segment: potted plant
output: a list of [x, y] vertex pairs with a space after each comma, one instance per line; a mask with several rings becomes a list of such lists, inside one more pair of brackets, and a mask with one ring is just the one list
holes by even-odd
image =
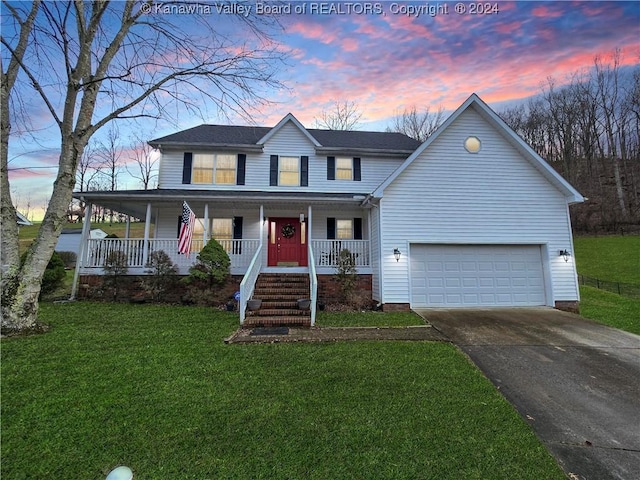
[[252, 311], [258, 310], [261, 306], [262, 300], [253, 298], [247, 301], [247, 308]]
[[297, 301], [297, 305], [298, 309], [305, 310], [306, 310], [310, 309], [311, 301], [311, 299], [298, 299]]

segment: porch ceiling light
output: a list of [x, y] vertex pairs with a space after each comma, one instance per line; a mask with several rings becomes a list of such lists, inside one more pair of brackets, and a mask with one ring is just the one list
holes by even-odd
[[300, 223], [304, 223], [305, 219], [305, 215], [304, 213], [300, 213], [299, 218]]
[[564, 258], [565, 262], [568, 262], [569, 258], [571, 255], [571, 254], [568, 250], [564, 249], [559, 251], [559, 256], [561, 256]]
[[401, 251], [396, 247], [393, 252], [395, 258], [398, 263], [401, 256]]

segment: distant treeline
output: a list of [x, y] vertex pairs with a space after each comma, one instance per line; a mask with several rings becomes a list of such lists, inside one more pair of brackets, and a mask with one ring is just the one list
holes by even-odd
[[626, 233], [640, 233], [640, 208], [639, 193], [640, 171], [640, 67], [621, 67], [621, 53], [617, 50], [609, 59], [595, 58], [593, 67], [588, 71], [575, 73], [568, 84], [557, 86], [552, 78], [548, 80], [541, 93], [526, 104], [499, 112], [501, 117], [529, 144], [588, 199], [584, 204], [572, 206], [571, 211], [574, 229], [581, 233], [609, 232]]

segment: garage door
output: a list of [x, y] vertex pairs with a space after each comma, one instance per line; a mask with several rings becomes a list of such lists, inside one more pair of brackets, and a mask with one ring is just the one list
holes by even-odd
[[431, 245], [411, 244], [411, 307], [461, 307], [484, 306], [530, 306], [545, 305], [545, 290], [540, 245]]

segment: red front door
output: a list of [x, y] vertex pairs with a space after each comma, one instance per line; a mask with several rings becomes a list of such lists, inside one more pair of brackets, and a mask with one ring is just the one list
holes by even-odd
[[269, 225], [268, 266], [307, 266], [307, 242], [306, 223], [301, 223], [299, 218], [269, 218]]

